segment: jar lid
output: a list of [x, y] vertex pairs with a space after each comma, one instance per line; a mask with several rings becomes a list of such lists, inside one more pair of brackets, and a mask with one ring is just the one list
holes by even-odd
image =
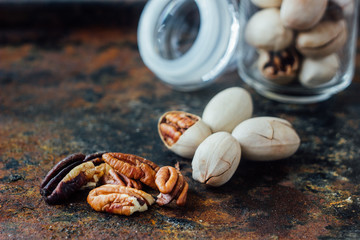
[[[138, 30], [138, 45], [140, 54], [146, 66], [153, 72], [163, 81], [178, 90], [194, 90], [205, 86], [222, 74], [232, 60], [238, 44], [239, 32], [239, 26], [238, 11], [236, 1], [232, 0], [225, 1], [211, 0], [150, 0], [146, 5], [140, 18]], [[183, 52], [170, 56], [165, 56], [161, 49], [169, 49], [177, 47], [176, 38], [190, 30], [182, 25], [184, 18], [182, 14], [193, 13], [191, 8], [196, 8], [198, 15], [198, 28], [191, 46]], [[171, 37], [163, 38], [164, 34]]]

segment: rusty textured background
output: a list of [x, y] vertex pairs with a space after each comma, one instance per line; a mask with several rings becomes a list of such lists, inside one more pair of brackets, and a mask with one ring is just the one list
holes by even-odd
[[[360, 54], [358, 49], [355, 79], [349, 88], [325, 102], [304, 106], [277, 103], [261, 97], [242, 83], [236, 73], [227, 74], [211, 87], [193, 93], [182, 93], [174, 91], [164, 85], [144, 66], [137, 50], [136, 35], [136, 26], [142, 3], [129, 4], [68, 4], [2, 5], [0, 9], [0, 239], [171, 239], [175, 238], [216, 239], [360, 239], [360, 139], [359, 135], [360, 113]], [[170, 110], [182, 110], [201, 115], [203, 108], [211, 97], [219, 91], [230, 86], [243, 86], [251, 92], [254, 102], [254, 116], [270, 115], [288, 119], [297, 130], [302, 140], [300, 150], [289, 159], [274, 162], [258, 163], [242, 161], [234, 177], [221, 188], [210, 188], [193, 181], [191, 177], [191, 162], [167, 151], [160, 141], [156, 127], [158, 117], [164, 112]], [[39, 192], [40, 181], [56, 162], [68, 154], [76, 152], [90, 153], [101, 150], [126, 152], [143, 156], [161, 165], [173, 165], [178, 161], [190, 185], [187, 205], [183, 209], [173, 205], [166, 207], [152, 206], [148, 211], [128, 217], [95, 212], [85, 201], [86, 192], [77, 194], [71, 203], [57, 206], [48, 206], [41, 198]]]

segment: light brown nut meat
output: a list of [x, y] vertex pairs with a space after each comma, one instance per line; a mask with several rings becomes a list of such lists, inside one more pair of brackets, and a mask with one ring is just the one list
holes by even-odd
[[170, 193], [173, 189], [178, 179], [178, 175], [177, 171], [174, 167], [168, 166], [158, 169], [160, 170], [157, 172], [155, 182], [160, 192], [166, 194], [166, 193]]
[[135, 212], [140, 211], [138, 212], [146, 211], [150, 205], [152, 205], [155, 201], [153, 197], [145, 192], [135, 189], [129, 187], [125, 187], [118, 185], [113, 185], [107, 184], [94, 189], [90, 192], [87, 198], [87, 201], [92, 208], [96, 211], [106, 212], [129, 216]]
[[142, 185], [140, 181], [129, 178], [123, 174], [119, 173], [116, 172], [111, 166], [106, 163], [104, 163], [105, 165], [105, 173], [100, 180], [100, 185], [109, 184], [115, 184], [117, 185], [130, 187], [141, 190], [142, 189]]
[[107, 153], [102, 156], [103, 160], [118, 172], [124, 174], [130, 178], [135, 179], [140, 179], [144, 174], [138, 165], [136, 159], [134, 155], [118, 153]]
[[177, 199], [176, 204], [179, 206], [184, 206], [186, 202], [188, 189], [189, 187], [187, 182], [186, 181], [183, 189], [179, 195]]
[[102, 156], [104, 161], [110, 165], [117, 172], [122, 174], [131, 179], [139, 180], [143, 183], [157, 190], [155, 183], [155, 175], [159, 168], [156, 164], [148, 160], [138, 156], [130, 154], [118, 153], [107, 153]]
[[[164, 193], [160, 191], [160, 193], [157, 197], [157, 198], [156, 202], [161, 206], [168, 204], [172, 201], [172, 200], [177, 199], [176, 204], [179, 206], [184, 206], [186, 202], [187, 193], [188, 189], [188, 184], [185, 180], [183, 176], [178, 168], [177, 169], [173, 168], [177, 171], [177, 179], [176, 184], [173, 185], [173, 187], [169, 193]], [[158, 176], [157, 174], [157, 178], [161, 178], [158, 181], [162, 182], [163, 176], [159, 174]], [[161, 167], [164, 168], [171, 168], [173, 167]], [[162, 171], [166, 171], [161, 169], [160, 169]]]
[[160, 130], [164, 140], [170, 146], [177, 142], [180, 137], [184, 132], [198, 121], [199, 120], [192, 115], [188, 114], [184, 112], [169, 112], [169, 113], [165, 115], [161, 123], [160, 124]]
[[155, 183], [155, 179], [156, 171], [148, 165], [144, 163], [140, 163], [140, 165], [139, 165], [141, 169], [144, 173], [144, 175], [141, 179], [140, 177], [140, 181], [148, 186], [149, 186], [154, 189], [157, 189], [157, 187]]
[[197, 147], [205, 138], [211, 134], [211, 131], [209, 126], [203, 122], [199, 116], [189, 113], [181, 111], [172, 111], [164, 113], [159, 119], [158, 124], [158, 132], [161, 139], [165, 146], [170, 150], [182, 157], [191, 159]]
[[160, 205], [161, 206], [168, 204], [173, 200], [177, 198], [176, 197], [180, 191], [181, 191], [184, 186], [184, 180], [183, 176], [179, 176], [178, 180], [175, 186], [170, 193], [166, 194], [162, 193], [160, 193], [157, 197], [156, 203]]

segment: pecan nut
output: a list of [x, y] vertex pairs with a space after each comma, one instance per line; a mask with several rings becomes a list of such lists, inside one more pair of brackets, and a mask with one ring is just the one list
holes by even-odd
[[294, 79], [299, 68], [299, 58], [297, 53], [293, 50], [286, 49], [278, 52], [272, 51], [266, 52], [268, 51], [259, 51], [260, 57], [259, 55], [258, 65], [260, 73], [267, 79], [275, 83], [280, 84], [285, 84], [289, 83]]
[[41, 184], [40, 189], [40, 193], [48, 204], [60, 204], [69, 199], [72, 194], [78, 190], [85, 187], [94, 187], [104, 173], [104, 166], [100, 164], [101, 153], [92, 154], [87, 156], [81, 153], [77, 153], [68, 156], [55, 165], [47, 174]]
[[209, 126], [198, 116], [193, 114], [181, 111], [172, 111], [164, 113], [159, 119], [158, 124], [158, 133], [162, 141], [167, 148], [182, 157], [187, 158], [192, 158], [195, 152], [198, 145], [207, 137], [211, 134], [211, 130]]
[[161, 167], [157, 173], [156, 176], [155, 182], [160, 192], [166, 194], [166, 193], [170, 193], [172, 191], [176, 184], [178, 179], [178, 175], [177, 170], [173, 167], [167, 166], [165, 167]]
[[169, 112], [171, 113], [166, 114], [160, 123], [160, 132], [163, 137], [164, 141], [170, 146], [171, 146], [177, 142], [180, 137], [184, 132], [198, 121], [199, 120], [192, 115], [188, 114], [184, 112]]
[[122, 174], [131, 179], [139, 180], [146, 185], [151, 187], [157, 189], [155, 182], [155, 175], [159, 168], [156, 164], [144, 158], [134, 155], [130, 154], [118, 153], [107, 153], [102, 156], [103, 160], [113, 168], [117, 173]]
[[154, 198], [150, 195], [143, 191], [128, 187], [123, 187], [125, 186], [107, 184], [91, 190], [87, 198], [87, 201], [92, 208], [96, 211], [106, 212], [129, 216], [135, 212], [142, 212], [147, 210], [149, 206], [155, 202]]
[[109, 184], [115, 184], [117, 185], [130, 187], [141, 190], [142, 189], [142, 185], [140, 181], [129, 178], [123, 174], [119, 173], [116, 172], [111, 166], [106, 163], [104, 163], [105, 171], [105, 173], [99, 181], [100, 185]]
[[168, 204], [175, 199], [178, 206], [184, 206], [186, 202], [188, 189], [189, 188], [188, 184], [181, 173], [177, 163], [176, 168], [169, 166], [167, 166], [160, 168], [156, 175], [155, 183], [156, 183], [160, 193], [157, 197], [156, 202], [161, 206]]

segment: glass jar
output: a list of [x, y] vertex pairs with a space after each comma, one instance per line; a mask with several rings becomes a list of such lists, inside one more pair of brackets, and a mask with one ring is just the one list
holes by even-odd
[[239, 2], [235, 0], [150, 0], [145, 7], [139, 22], [138, 35], [139, 51], [144, 62], [162, 81], [178, 90], [189, 91], [199, 89], [213, 82], [227, 70], [237, 67], [240, 78], [262, 95], [278, 101], [296, 103], [310, 103], [324, 100], [344, 89], [350, 84], [354, 74], [354, 64], [356, 49], [358, 0], [243, 0]]
[[[258, 92], [268, 98], [284, 102], [299, 103], [311, 103], [325, 100], [344, 89], [351, 83], [354, 73], [354, 64], [356, 51], [358, 0], [315, 0], [299, 1], [293, 0], [273, 1], [240, 1], [240, 28], [241, 32], [238, 71], [241, 78]], [[263, 2], [271, 2], [276, 4], [270, 7], [258, 6], [252, 3], [261, 4]]]
[[138, 30], [138, 41], [139, 51], [146, 66], [156, 74], [162, 81], [176, 89], [186, 91], [195, 90], [204, 87], [211, 83], [223, 73], [230, 65], [236, 61], [236, 56], [235, 54], [240, 32], [239, 27], [238, 6], [236, 1], [230, 0], [150, 0], [146, 5], [140, 18]]

